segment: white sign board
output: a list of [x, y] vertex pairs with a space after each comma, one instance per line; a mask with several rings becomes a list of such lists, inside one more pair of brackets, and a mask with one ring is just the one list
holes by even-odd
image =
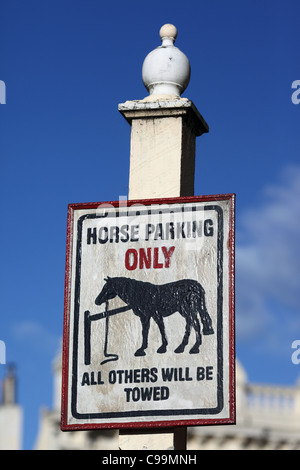
[[215, 424], [235, 423], [234, 372], [235, 363], [234, 344], [234, 195], [213, 196], [144, 201], [126, 201], [122, 203], [73, 204], [69, 207], [65, 299], [62, 406], [62, 430]]

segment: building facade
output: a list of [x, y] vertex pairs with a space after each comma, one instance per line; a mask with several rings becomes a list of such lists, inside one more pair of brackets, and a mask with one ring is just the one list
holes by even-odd
[[16, 393], [16, 376], [14, 367], [9, 366], [6, 375], [1, 383], [0, 404], [0, 450], [20, 450], [22, 445], [23, 425], [23, 411], [21, 407], [17, 402]]
[[[236, 375], [236, 392], [237, 424], [224, 426], [205, 426], [188, 428], [188, 435], [187, 450], [193, 450], [300, 450], [300, 383], [290, 387], [265, 384], [249, 384], [246, 373], [241, 364], [237, 360]], [[54, 363], [54, 397], [53, 408], [41, 410], [39, 430], [35, 445], [35, 450], [115, 450], [119, 449], [118, 431], [112, 430], [60, 432], [60, 423], [61, 377], [61, 360], [58, 356]]]

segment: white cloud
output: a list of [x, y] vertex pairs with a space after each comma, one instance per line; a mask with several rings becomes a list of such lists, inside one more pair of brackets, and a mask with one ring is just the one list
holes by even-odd
[[266, 187], [263, 193], [261, 205], [246, 212], [240, 220], [241, 230], [240, 236], [241, 242], [237, 245], [236, 254], [237, 288], [237, 318], [238, 332], [240, 339], [249, 339], [260, 333], [273, 330], [276, 324], [276, 312], [280, 309], [284, 317], [280, 327], [286, 332], [296, 325], [300, 328], [300, 316], [295, 319], [295, 312], [300, 313], [300, 291], [299, 287], [300, 273], [300, 166], [285, 167], [278, 184]]
[[23, 342], [30, 344], [31, 348], [53, 354], [57, 351], [59, 344], [59, 340], [57, 336], [48, 330], [41, 324], [37, 322], [27, 320], [29, 321], [24, 321], [14, 324], [13, 329], [13, 335], [18, 341]]

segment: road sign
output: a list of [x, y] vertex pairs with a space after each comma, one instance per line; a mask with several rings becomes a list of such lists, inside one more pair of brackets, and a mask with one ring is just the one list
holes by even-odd
[[234, 288], [234, 194], [211, 196], [69, 205], [65, 295], [64, 339], [63, 348], [62, 430], [216, 424], [230, 424], [235, 422], [235, 405]]

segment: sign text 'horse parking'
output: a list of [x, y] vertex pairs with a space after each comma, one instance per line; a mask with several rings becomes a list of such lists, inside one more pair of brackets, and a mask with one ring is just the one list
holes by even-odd
[[212, 196], [156, 200], [82, 204], [69, 205], [65, 299], [62, 406], [62, 430], [214, 424], [235, 423], [234, 400], [234, 195]]

